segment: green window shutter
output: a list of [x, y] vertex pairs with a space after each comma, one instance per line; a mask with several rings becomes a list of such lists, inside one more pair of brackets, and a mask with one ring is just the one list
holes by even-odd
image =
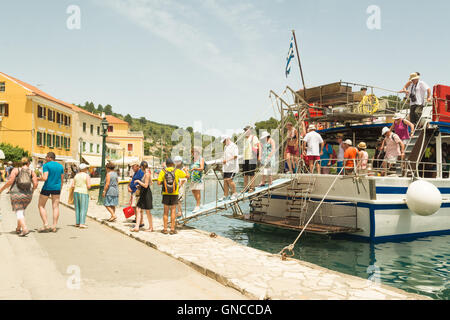
[[71, 148], [71, 142], [70, 144], [71, 139], [69, 137], [68, 140], [68, 144], [67, 149], [70, 150]]
[[41, 133], [39, 132], [37, 132], [36, 136], [37, 142], [37, 146], [40, 146], [41, 144]]
[[47, 133], [47, 147], [51, 147], [51, 135]]

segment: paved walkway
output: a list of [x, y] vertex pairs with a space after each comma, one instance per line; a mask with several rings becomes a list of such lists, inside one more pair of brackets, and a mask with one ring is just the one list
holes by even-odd
[[154, 232], [150, 233], [142, 231], [138, 233], [130, 233], [131, 221], [126, 221], [120, 208], [117, 213], [118, 219], [114, 224], [104, 220], [110, 217], [105, 208], [97, 206], [95, 202], [91, 201], [88, 216], [106, 225], [180, 261], [224, 285], [235, 289], [253, 299], [381, 299], [429, 299], [426, 297], [410, 293], [384, 285], [380, 285], [365, 279], [329, 270], [313, 264], [293, 259], [282, 261], [279, 256], [241, 245], [229, 239], [220, 236], [212, 238], [209, 233], [199, 230], [187, 228], [182, 228], [177, 235], [165, 235], [161, 233], [163, 220], [153, 217]]
[[[32, 232], [25, 239], [15, 235], [16, 219], [11, 210], [8, 196], [5, 191], [0, 197], [0, 207], [2, 218], [0, 224], [0, 299], [162, 299], [179, 300], [194, 299], [248, 299], [233, 288], [228, 288], [208, 277], [197, 272], [183, 263], [145, 245], [121, 234], [101, 224], [88, 220], [89, 229], [83, 230], [74, 227], [75, 219], [74, 211], [62, 205], [58, 233], [42, 233]], [[32, 231], [42, 226], [37, 207], [37, 191], [33, 200], [26, 212], [27, 225]], [[49, 204], [47, 210], [51, 217], [51, 209]]]

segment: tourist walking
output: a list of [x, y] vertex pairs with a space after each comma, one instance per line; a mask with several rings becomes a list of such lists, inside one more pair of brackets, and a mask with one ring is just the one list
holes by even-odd
[[5, 168], [5, 178], [8, 179], [11, 173], [14, 168], [13, 163], [12, 161], [8, 161], [7, 166]]
[[287, 135], [286, 158], [286, 162], [287, 162], [290, 174], [297, 171], [297, 166], [299, 165], [298, 160], [299, 162], [299, 137], [297, 129], [294, 128], [291, 122], [286, 122]]
[[[399, 136], [391, 131], [387, 126], [382, 129], [382, 136], [385, 137], [382, 143], [381, 149], [385, 151], [385, 160], [382, 165], [383, 169], [386, 169], [391, 166], [396, 164], [399, 156], [404, 157], [404, 152], [405, 146]], [[384, 175], [387, 171], [385, 170]]]
[[358, 159], [357, 168], [357, 172], [360, 174], [366, 174], [367, 172], [367, 166], [369, 157], [367, 152], [366, 150], [367, 146], [365, 142], [361, 142], [357, 145], [358, 153], [357, 157]]
[[16, 232], [19, 236], [24, 237], [29, 234], [29, 230], [26, 225], [24, 212], [32, 200], [33, 191], [38, 187], [38, 182], [36, 174], [29, 168], [30, 162], [28, 158], [25, 157], [21, 159], [20, 168], [16, 168], [11, 171], [8, 181], [0, 188], [0, 194], [7, 188], [11, 187], [10, 192], [10, 198], [12, 209], [16, 214], [17, 218], [17, 223]]
[[244, 129], [245, 134], [244, 147], [244, 162], [243, 166], [244, 182], [244, 189], [250, 192], [254, 191], [254, 177], [258, 161], [261, 161], [261, 148], [259, 140], [256, 136], [252, 134], [252, 130], [253, 130], [251, 126], [246, 126]]
[[89, 205], [89, 195], [88, 191], [91, 187], [91, 183], [89, 174], [87, 173], [89, 166], [83, 163], [79, 167], [80, 171], [76, 174], [74, 178], [71, 186], [74, 190], [74, 195], [73, 197], [76, 216], [76, 222], [75, 226], [82, 228], [87, 228], [86, 222], [86, 218]]
[[[152, 184], [152, 171], [148, 168], [148, 164], [146, 161], [142, 161], [140, 165], [140, 170], [144, 171], [144, 176], [142, 180], [135, 180], [139, 186], [140, 193], [139, 198], [137, 202], [136, 221], [144, 221], [143, 220], [144, 211], [146, 213], [149, 225], [149, 228], [144, 231], [153, 232], [153, 226], [151, 210], [153, 209], [153, 201], [151, 188]], [[136, 222], [135, 227], [130, 231], [134, 232], [138, 232], [140, 227], [137, 222]]]
[[344, 153], [345, 151], [343, 145], [343, 140], [344, 136], [342, 133], [338, 133], [336, 139], [338, 144], [337, 163], [337, 173], [339, 174], [344, 166]]
[[402, 118], [401, 114], [397, 113], [396, 115], [395, 113], [394, 118], [393, 117], [394, 122], [390, 128], [391, 131], [397, 134], [402, 141], [405, 145], [409, 142], [410, 138], [410, 134], [409, 129], [410, 129], [412, 135], [414, 131], [414, 124], [407, 120]]
[[110, 162], [106, 165], [107, 174], [106, 172], [106, 179], [104, 189], [103, 191], [104, 205], [108, 211], [112, 215], [107, 221], [111, 222], [115, 222], [117, 220], [117, 216], [115, 214], [115, 210], [119, 203], [118, 175], [115, 169], [115, 165]]
[[308, 132], [305, 136], [303, 140], [304, 146], [306, 149], [306, 161], [309, 166], [310, 173], [314, 173], [314, 162], [316, 165], [317, 173], [319, 174], [321, 173], [320, 166], [320, 156], [324, 153], [322, 152], [323, 148], [324, 142], [320, 134], [315, 131], [316, 129], [315, 125], [310, 124], [308, 128]]
[[[197, 147], [194, 147], [193, 154], [193, 162], [190, 167], [191, 185], [190, 183], [191, 190], [196, 201], [196, 206], [192, 212], [194, 213], [200, 210], [201, 204], [201, 192], [204, 188], [203, 177], [203, 173], [205, 168], [205, 164], [204, 159], [201, 155], [201, 148]], [[167, 169], [169, 166], [166, 161]]]
[[175, 228], [176, 222], [176, 207], [178, 203], [180, 179], [186, 178], [186, 174], [183, 170], [175, 169], [173, 160], [167, 158], [166, 163], [166, 168], [161, 171], [158, 177], [158, 185], [162, 185], [162, 202], [164, 206], [163, 224], [164, 226], [163, 230], [161, 231], [163, 234], [167, 234], [168, 219], [169, 211], [171, 216], [171, 227], [170, 234], [176, 234], [177, 232]]
[[[46, 154], [46, 162], [43, 166], [43, 176], [38, 178], [38, 181], [45, 181], [40, 194], [38, 206], [41, 218], [44, 224], [43, 228], [39, 229], [38, 232], [57, 232], [57, 224], [59, 217], [59, 213], [60, 195], [64, 180], [64, 169], [62, 165], [55, 161], [56, 156], [52, 151]], [[53, 219], [52, 227], [48, 226], [47, 214], [45, 206], [50, 197], [52, 201]]]
[[233, 142], [229, 136], [225, 135], [221, 137], [221, 141], [224, 145], [224, 151], [223, 155], [222, 166], [224, 183], [224, 197], [218, 201], [223, 201], [229, 199], [229, 192], [231, 188], [231, 199], [234, 200], [236, 199], [238, 195], [236, 191], [236, 185], [233, 180], [236, 175], [239, 171], [239, 164], [238, 157], [239, 153], [238, 146]]
[[[130, 205], [133, 209], [136, 214], [137, 210], [136, 206], [139, 198], [138, 192], [140, 192], [138, 189], [138, 185], [137, 181], [143, 179], [144, 177], [144, 171], [141, 170], [140, 163], [138, 162], [133, 162], [131, 165], [131, 170], [133, 171], [133, 175], [131, 180], [128, 186], [128, 191], [130, 194]], [[139, 228], [144, 227], [143, 216], [142, 214], [140, 217], [140, 221], [134, 221], [135, 223], [139, 223]]]
[[424, 81], [420, 80], [420, 75], [416, 73], [410, 74], [408, 83], [410, 83], [407, 88], [403, 88], [401, 92], [406, 93], [409, 98], [410, 102], [410, 121], [415, 125], [416, 125], [421, 116], [423, 108], [425, 105], [425, 95], [427, 95], [426, 101], [431, 102], [431, 88]]
[[273, 176], [276, 172], [276, 165], [277, 167], [276, 161], [275, 154], [277, 150], [275, 142], [271, 137], [271, 136], [268, 132], [264, 132], [261, 137], [262, 157], [263, 171], [262, 180], [259, 186], [260, 187], [266, 186], [266, 179], [269, 186], [272, 184]]
[[[182, 207], [185, 200], [186, 192], [187, 178], [180, 179], [179, 195], [178, 202], [176, 210], [176, 216], [179, 217], [183, 215], [183, 211]], [[183, 161], [182, 157], [178, 156], [174, 157], [175, 168], [183, 171], [187, 174], [188, 174], [188, 170], [183, 166]]]

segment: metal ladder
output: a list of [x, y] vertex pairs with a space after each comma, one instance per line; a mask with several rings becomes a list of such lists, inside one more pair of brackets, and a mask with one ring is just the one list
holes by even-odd
[[315, 185], [316, 179], [313, 175], [309, 175], [307, 181], [302, 181], [301, 179], [303, 175], [299, 178], [293, 179], [291, 185], [287, 187], [288, 200], [287, 203], [287, 211], [290, 213], [285, 217], [286, 223], [288, 223], [293, 220], [298, 222], [299, 225], [305, 224], [306, 220], [310, 195], [313, 190]]

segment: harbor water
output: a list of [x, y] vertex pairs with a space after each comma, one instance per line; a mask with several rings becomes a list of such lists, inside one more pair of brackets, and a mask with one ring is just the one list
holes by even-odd
[[[435, 299], [450, 300], [450, 236], [436, 236], [421, 238], [409, 241], [380, 243], [376, 244], [337, 237], [308, 234], [303, 234], [295, 248], [295, 258], [315, 264], [336, 271], [375, 281], [414, 293], [425, 295]], [[199, 219], [187, 225], [226, 237], [244, 245], [271, 253], [277, 253], [287, 245], [291, 244], [297, 236], [298, 232], [245, 222], [225, 217], [232, 212], [220, 212], [220, 213]], [[216, 192], [218, 198], [222, 196], [221, 188], [214, 179], [206, 179], [205, 184], [205, 202], [211, 202], [216, 200]], [[153, 207], [152, 214], [156, 217], [162, 217], [161, 188], [155, 183], [153, 187]], [[126, 185], [121, 185], [120, 206], [127, 206], [130, 199]], [[187, 191], [187, 202], [182, 209], [192, 210], [195, 205], [195, 201], [190, 191]], [[248, 202], [240, 204], [244, 213], [249, 211]], [[95, 199], [98, 195], [98, 190], [93, 189], [90, 198]], [[242, 181], [238, 181], [238, 191], [242, 186]], [[123, 214], [119, 207], [117, 214]]]

